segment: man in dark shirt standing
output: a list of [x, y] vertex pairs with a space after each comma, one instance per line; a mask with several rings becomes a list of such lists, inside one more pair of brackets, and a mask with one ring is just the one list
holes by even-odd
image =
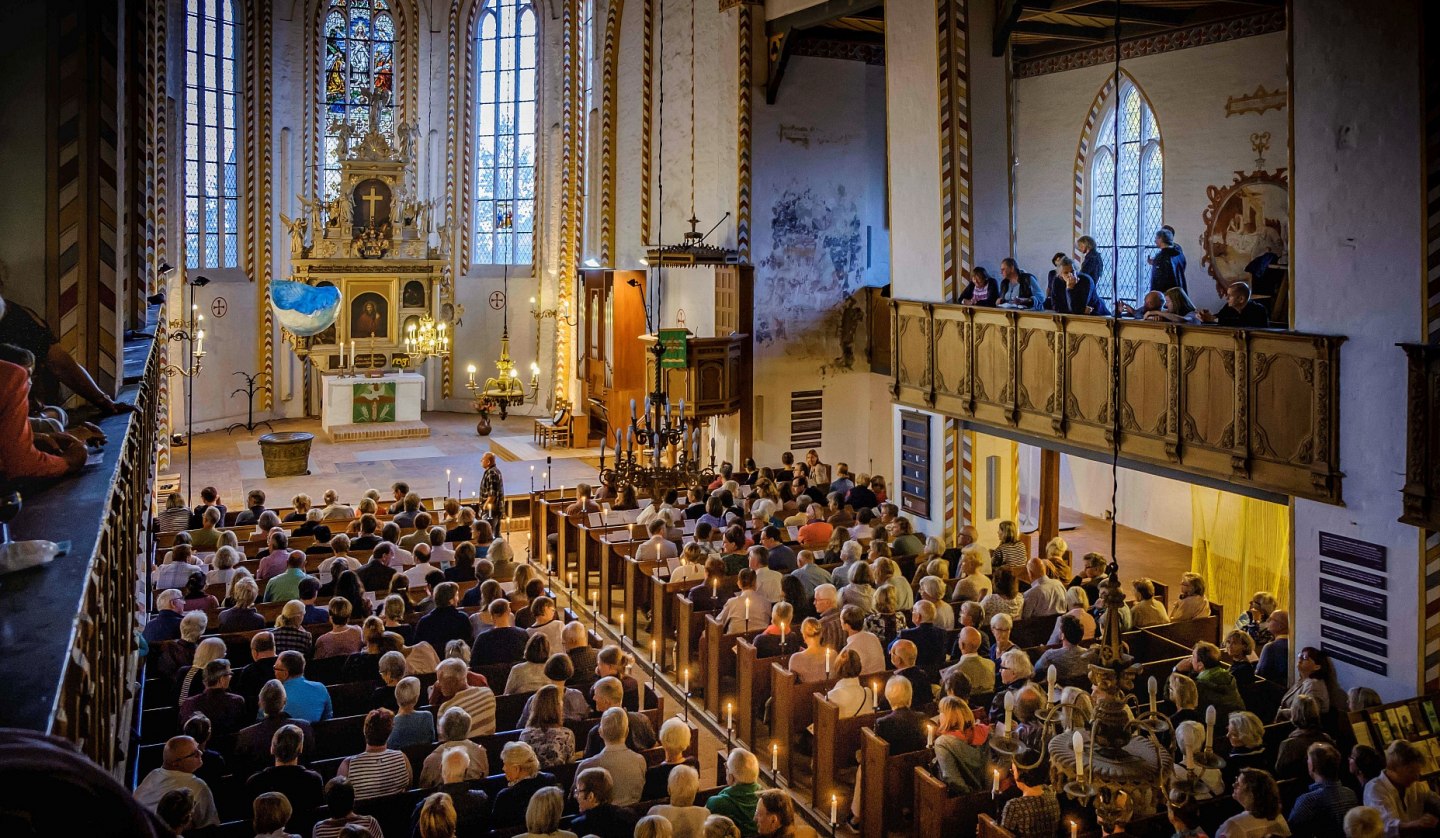
[[1252, 300], [1250, 287], [1247, 282], [1237, 281], [1230, 284], [1226, 290], [1227, 303], [1217, 314], [1212, 314], [1207, 310], [1200, 310], [1199, 315], [1203, 322], [1233, 328], [1265, 328], [1269, 326], [1268, 313], [1263, 305]]
[[1185, 275], [1186, 261], [1182, 250], [1174, 242], [1174, 231], [1168, 227], [1163, 227], [1155, 233], [1155, 246], [1161, 249], [1151, 259], [1151, 267], [1150, 290], [1163, 292], [1172, 287], [1178, 287], [1188, 292]]

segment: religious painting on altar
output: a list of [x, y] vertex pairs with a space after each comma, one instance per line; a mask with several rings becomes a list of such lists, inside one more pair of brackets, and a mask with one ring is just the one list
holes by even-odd
[[392, 382], [372, 382], [353, 384], [352, 407], [352, 421], [356, 424], [396, 422], [396, 384]]
[[362, 340], [369, 338], [388, 339], [391, 334], [390, 323], [391, 319], [390, 302], [384, 294], [373, 291], [366, 291], [359, 293], [355, 293], [350, 304], [350, 316], [348, 333], [351, 339]]
[[425, 289], [424, 284], [416, 280], [412, 280], [405, 283], [402, 295], [402, 306], [406, 308], [421, 308], [425, 307]]
[[392, 195], [390, 186], [380, 179], [371, 178], [358, 182], [352, 193], [353, 215], [353, 228], [357, 236], [365, 229], [379, 230], [391, 223], [392, 209]]

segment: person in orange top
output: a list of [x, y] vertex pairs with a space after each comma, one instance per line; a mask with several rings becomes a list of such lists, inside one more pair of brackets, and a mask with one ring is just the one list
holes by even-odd
[[70, 434], [32, 434], [27, 412], [30, 388], [30, 374], [23, 366], [12, 363], [0, 361], [0, 480], [55, 477], [77, 471], [84, 466], [88, 455], [85, 444]]
[[833, 532], [833, 526], [826, 521], [824, 510], [819, 504], [811, 504], [807, 510], [808, 523], [800, 527], [797, 534], [797, 539], [804, 549], [825, 549]]

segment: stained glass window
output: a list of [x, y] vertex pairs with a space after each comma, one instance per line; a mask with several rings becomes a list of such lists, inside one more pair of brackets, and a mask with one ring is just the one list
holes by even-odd
[[239, 210], [237, 167], [238, 144], [237, 45], [234, 9], [231, 0], [203, 0], [186, 4], [186, 119], [184, 171], [185, 212], [184, 223], [186, 263], [188, 268], [229, 268], [238, 266], [237, 231]]
[[379, 89], [382, 99], [377, 116], [380, 131], [393, 139], [394, 119], [394, 74], [395, 24], [390, 2], [386, 0], [330, 0], [322, 27], [322, 83], [320, 110], [323, 115], [322, 194], [330, 197], [339, 190], [340, 128], [349, 123], [352, 133], [351, 145], [358, 143], [370, 125], [370, 91]]
[[475, 40], [478, 87], [476, 101], [476, 182], [473, 261], [480, 264], [528, 264], [532, 261], [535, 211], [537, 54], [536, 13], [530, 0], [486, 0], [479, 17]]
[[1147, 261], [1155, 252], [1154, 235], [1163, 223], [1163, 159], [1158, 126], [1146, 101], [1128, 77], [1121, 81], [1118, 97], [1113, 95], [1106, 108], [1108, 115], [1093, 138], [1089, 183], [1090, 229], [1105, 263], [1104, 275], [1098, 278], [1100, 295], [1110, 297], [1112, 284], [1118, 282], [1118, 299], [1134, 303], [1149, 286], [1149, 265]]

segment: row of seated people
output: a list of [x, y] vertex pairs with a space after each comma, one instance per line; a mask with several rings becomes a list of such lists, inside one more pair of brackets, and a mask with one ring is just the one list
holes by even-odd
[[[351, 521], [366, 513], [378, 515], [395, 516], [400, 526], [407, 526], [425, 506], [419, 493], [413, 493], [406, 481], [396, 481], [392, 486], [393, 501], [383, 502], [378, 490], [367, 490], [353, 506], [342, 503], [336, 490], [325, 490], [322, 505], [314, 504], [308, 494], [301, 493], [294, 496], [289, 509], [271, 509], [266, 505], [267, 495], [261, 488], [247, 492], [245, 509], [229, 510], [215, 487], [206, 485], [200, 492], [200, 503], [191, 509], [187, 507], [184, 497], [175, 491], [167, 495], [165, 509], [156, 516], [155, 529], [159, 533], [201, 529], [207, 511], [217, 510], [219, 527], [241, 527], [254, 524], [261, 533], [275, 525], [300, 523], [313, 520], [340, 522]], [[458, 515], [460, 504], [459, 499], [450, 499], [442, 503], [452, 521]]]

